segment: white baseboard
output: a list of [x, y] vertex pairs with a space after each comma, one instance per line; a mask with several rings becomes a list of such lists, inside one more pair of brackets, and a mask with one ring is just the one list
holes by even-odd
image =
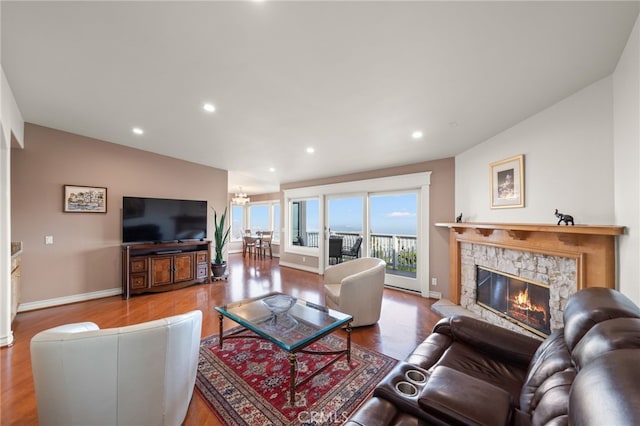
[[429, 291], [429, 296], [427, 297], [437, 299], [442, 299], [442, 294], [441, 292], [433, 291]]
[[13, 332], [11, 331], [9, 331], [9, 335], [0, 337], [0, 347], [2, 347], [9, 346], [13, 344], [14, 340]]
[[302, 265], [296, 263], [292, 263], [280, 261], [280, 266], [283, 266], [292, 268], [306, 271], [308, 272], [312, 272], [318, 274], [320, 270], [316, 267], [310, 267]]
[[18, 308], [17, 312], [22, 312], [45, 308], [83, 301], [113, 296], [122, 294], [122, 287], [111, 289], [62, 297], [32, 302], [21, 303]]

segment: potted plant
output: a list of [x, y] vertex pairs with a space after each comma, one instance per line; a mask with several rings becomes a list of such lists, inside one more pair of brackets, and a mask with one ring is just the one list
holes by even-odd
[[214, 233], [215, 255], [214, 261], [212, 263], [212, 272], [215, 277], [222, 277], [224, 274], [227, 266], [223, 257], [223, 253], [229, 237], [230, 228], [225, 228], [227, 211], [226, 207], [224, 213], [220, 216], [220, 220], [218, 221], [217, 213], [214, 208]]

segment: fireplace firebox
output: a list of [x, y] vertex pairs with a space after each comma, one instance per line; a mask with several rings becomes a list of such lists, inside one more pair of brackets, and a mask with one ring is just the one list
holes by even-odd
[[550, 292], [548, 286], [484, 267], [476, 266], [476, 286], [476, 303], [542, 337], [547, 337], [551, 332], [551, 325], [549, 305]]

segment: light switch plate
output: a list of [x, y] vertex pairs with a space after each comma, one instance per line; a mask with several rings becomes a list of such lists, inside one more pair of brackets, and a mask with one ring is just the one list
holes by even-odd
[[52, 245], [53, 243], [53, 236], [52, 236], [48, 235], [50, 236], [45, 236], [45, 244], [48, 245]]

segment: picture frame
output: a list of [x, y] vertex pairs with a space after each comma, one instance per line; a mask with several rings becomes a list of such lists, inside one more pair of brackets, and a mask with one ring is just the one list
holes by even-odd
[[63, 185], [63, 212], [74, 213], [107, 213], [107, 187], [99, 187], [75, 185]]
[[506, 208], [519, 208], [524, 207], [525, 203], [524, 168], [524, 155], [519, 155], [491, 163], [490, 165], [490, 187], [491, 209]]

